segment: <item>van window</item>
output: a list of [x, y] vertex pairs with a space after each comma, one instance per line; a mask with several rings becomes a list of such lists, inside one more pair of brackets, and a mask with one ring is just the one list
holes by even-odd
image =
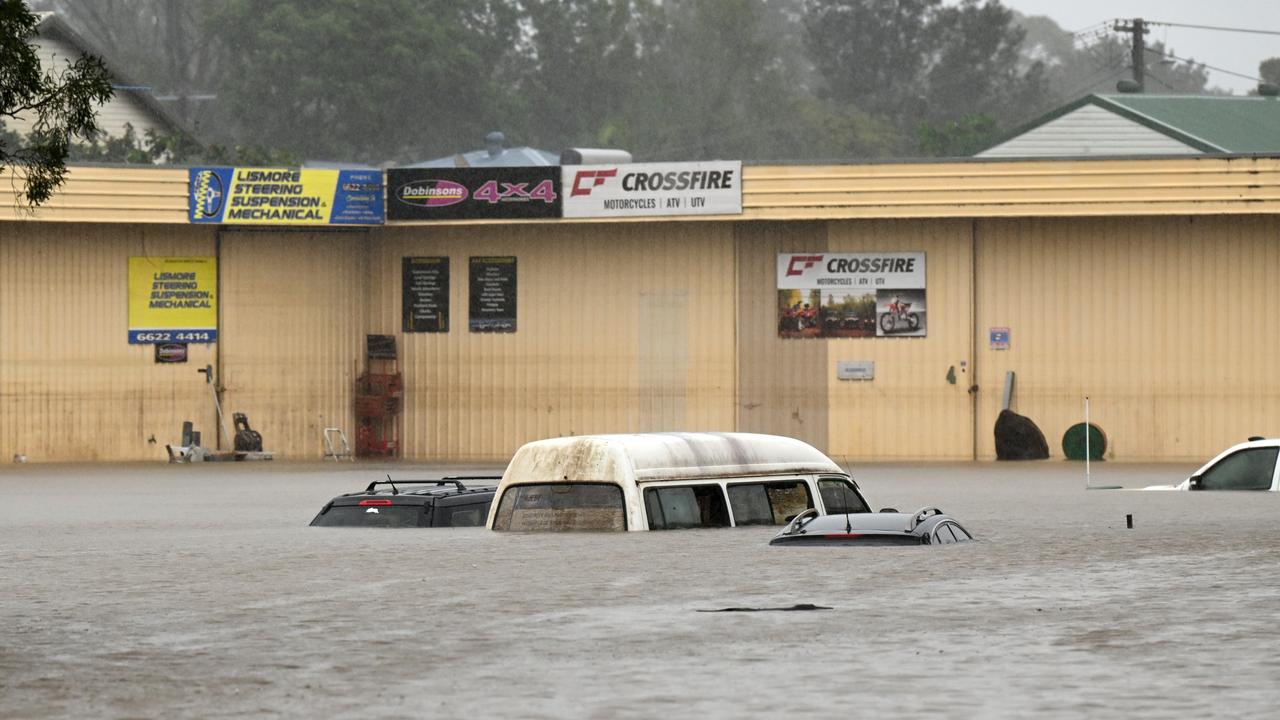
[[818, 485], [827, 514], [863, 513], [871, 511], [864, 501], [850, 482], [841, 478], [825, 478], [819, 480]]
[[728, 489], [729, 498], [736, 524], [740, 526], [753, 524], [776, 525], [785, 524], [790, 518], [814, 505], [806, 482], [800, 480], [729, 484]]
[[729, 527], [729, 517], [722, 489], [718, 484], [692, 486], [647, 488], [644, 492], [650, 530], [708, 527]]
[[594, 483], [551, 483], [547, 484], [517, 485], [508, 487], [502, 496], [493, 524], [493, 530], [528, 531], [622, 531], [626, 529], [623, 495], [621, 488], [615, 485]]

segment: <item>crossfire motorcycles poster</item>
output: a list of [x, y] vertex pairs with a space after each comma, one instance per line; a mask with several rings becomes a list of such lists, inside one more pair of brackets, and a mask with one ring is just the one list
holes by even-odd
[[815, 253], [780, 253], [777, 257], [777, 322], [779, 337], [786, 338], [925, 337], [927, 332], [925, 253], [919, 252]]

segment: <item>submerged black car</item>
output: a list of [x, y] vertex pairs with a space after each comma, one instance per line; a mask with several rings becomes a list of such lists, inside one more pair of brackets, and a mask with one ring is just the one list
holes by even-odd
[[[342, 495], [328, 502], [309, 525], [313, 526], [382, 527], [464, 527], [485, 525], [496, 486], [468, 487], [463, 481], [497, 481], [501, 476], [452, 476], [438, 479], [373, 481], [362, 491]], [[407, 486], [418, 489], [401, 490]]]
[[949, 544], [971, 541], [973, 536], [955, 520], [937, 508], [927, 507], [913, 513], [890, 512], [837, 514], [820, 516], [812, 508], [798, 515], [771, 541], [771, 545], [917, 545]]

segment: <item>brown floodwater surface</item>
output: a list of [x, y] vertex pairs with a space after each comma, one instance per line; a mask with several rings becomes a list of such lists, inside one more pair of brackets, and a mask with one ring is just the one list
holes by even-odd
[[[375, 465], [14, 466], [0, 471], [0, 717], [633, 717], [892, 716], [1161, 718], [1267, 716], [1280, 705], [1280, 548], [1276, 528], [1280, 496], [1268, 493], [1151, 493], [1085, 489], [1081, 465], [1050, 461], [1020, 464], [866, 465], [852, 468], [873, 508], [940, 505], [981, 541], [942, 547], [769, 547], [775, 528], [576, 534], [493, 533], [482, 529], [374, 530], [306, 527], [326, 500], [383, 476]], [[1093, 466], [1093, 483], [1132, 486], [1179, 482], [1193, 466], [1101, 464]], [[804, 602], [832, 610], [737, 613], [696, 612], [731, 607], [785, 607]], [[392, 470], [398, 476], [424, 476], [430, 468], [404, 465]]]

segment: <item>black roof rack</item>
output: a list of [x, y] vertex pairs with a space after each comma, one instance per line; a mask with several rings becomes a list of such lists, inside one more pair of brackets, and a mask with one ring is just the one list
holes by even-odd
[[411, 479], [393, 480], [388, 474], [388, 479], [384, 481], [372, 481], [365, 489], [365, 493], [373, 493], [378, 485], [390, 485], [394, 494], [399, 494], [397, 485], [423, 484], [446, 485], [453, 485], [460, 492], [469, 489], [463, 484], [462, 480], [500, 480], [502, 476], [448, 476], [438, 479]]

